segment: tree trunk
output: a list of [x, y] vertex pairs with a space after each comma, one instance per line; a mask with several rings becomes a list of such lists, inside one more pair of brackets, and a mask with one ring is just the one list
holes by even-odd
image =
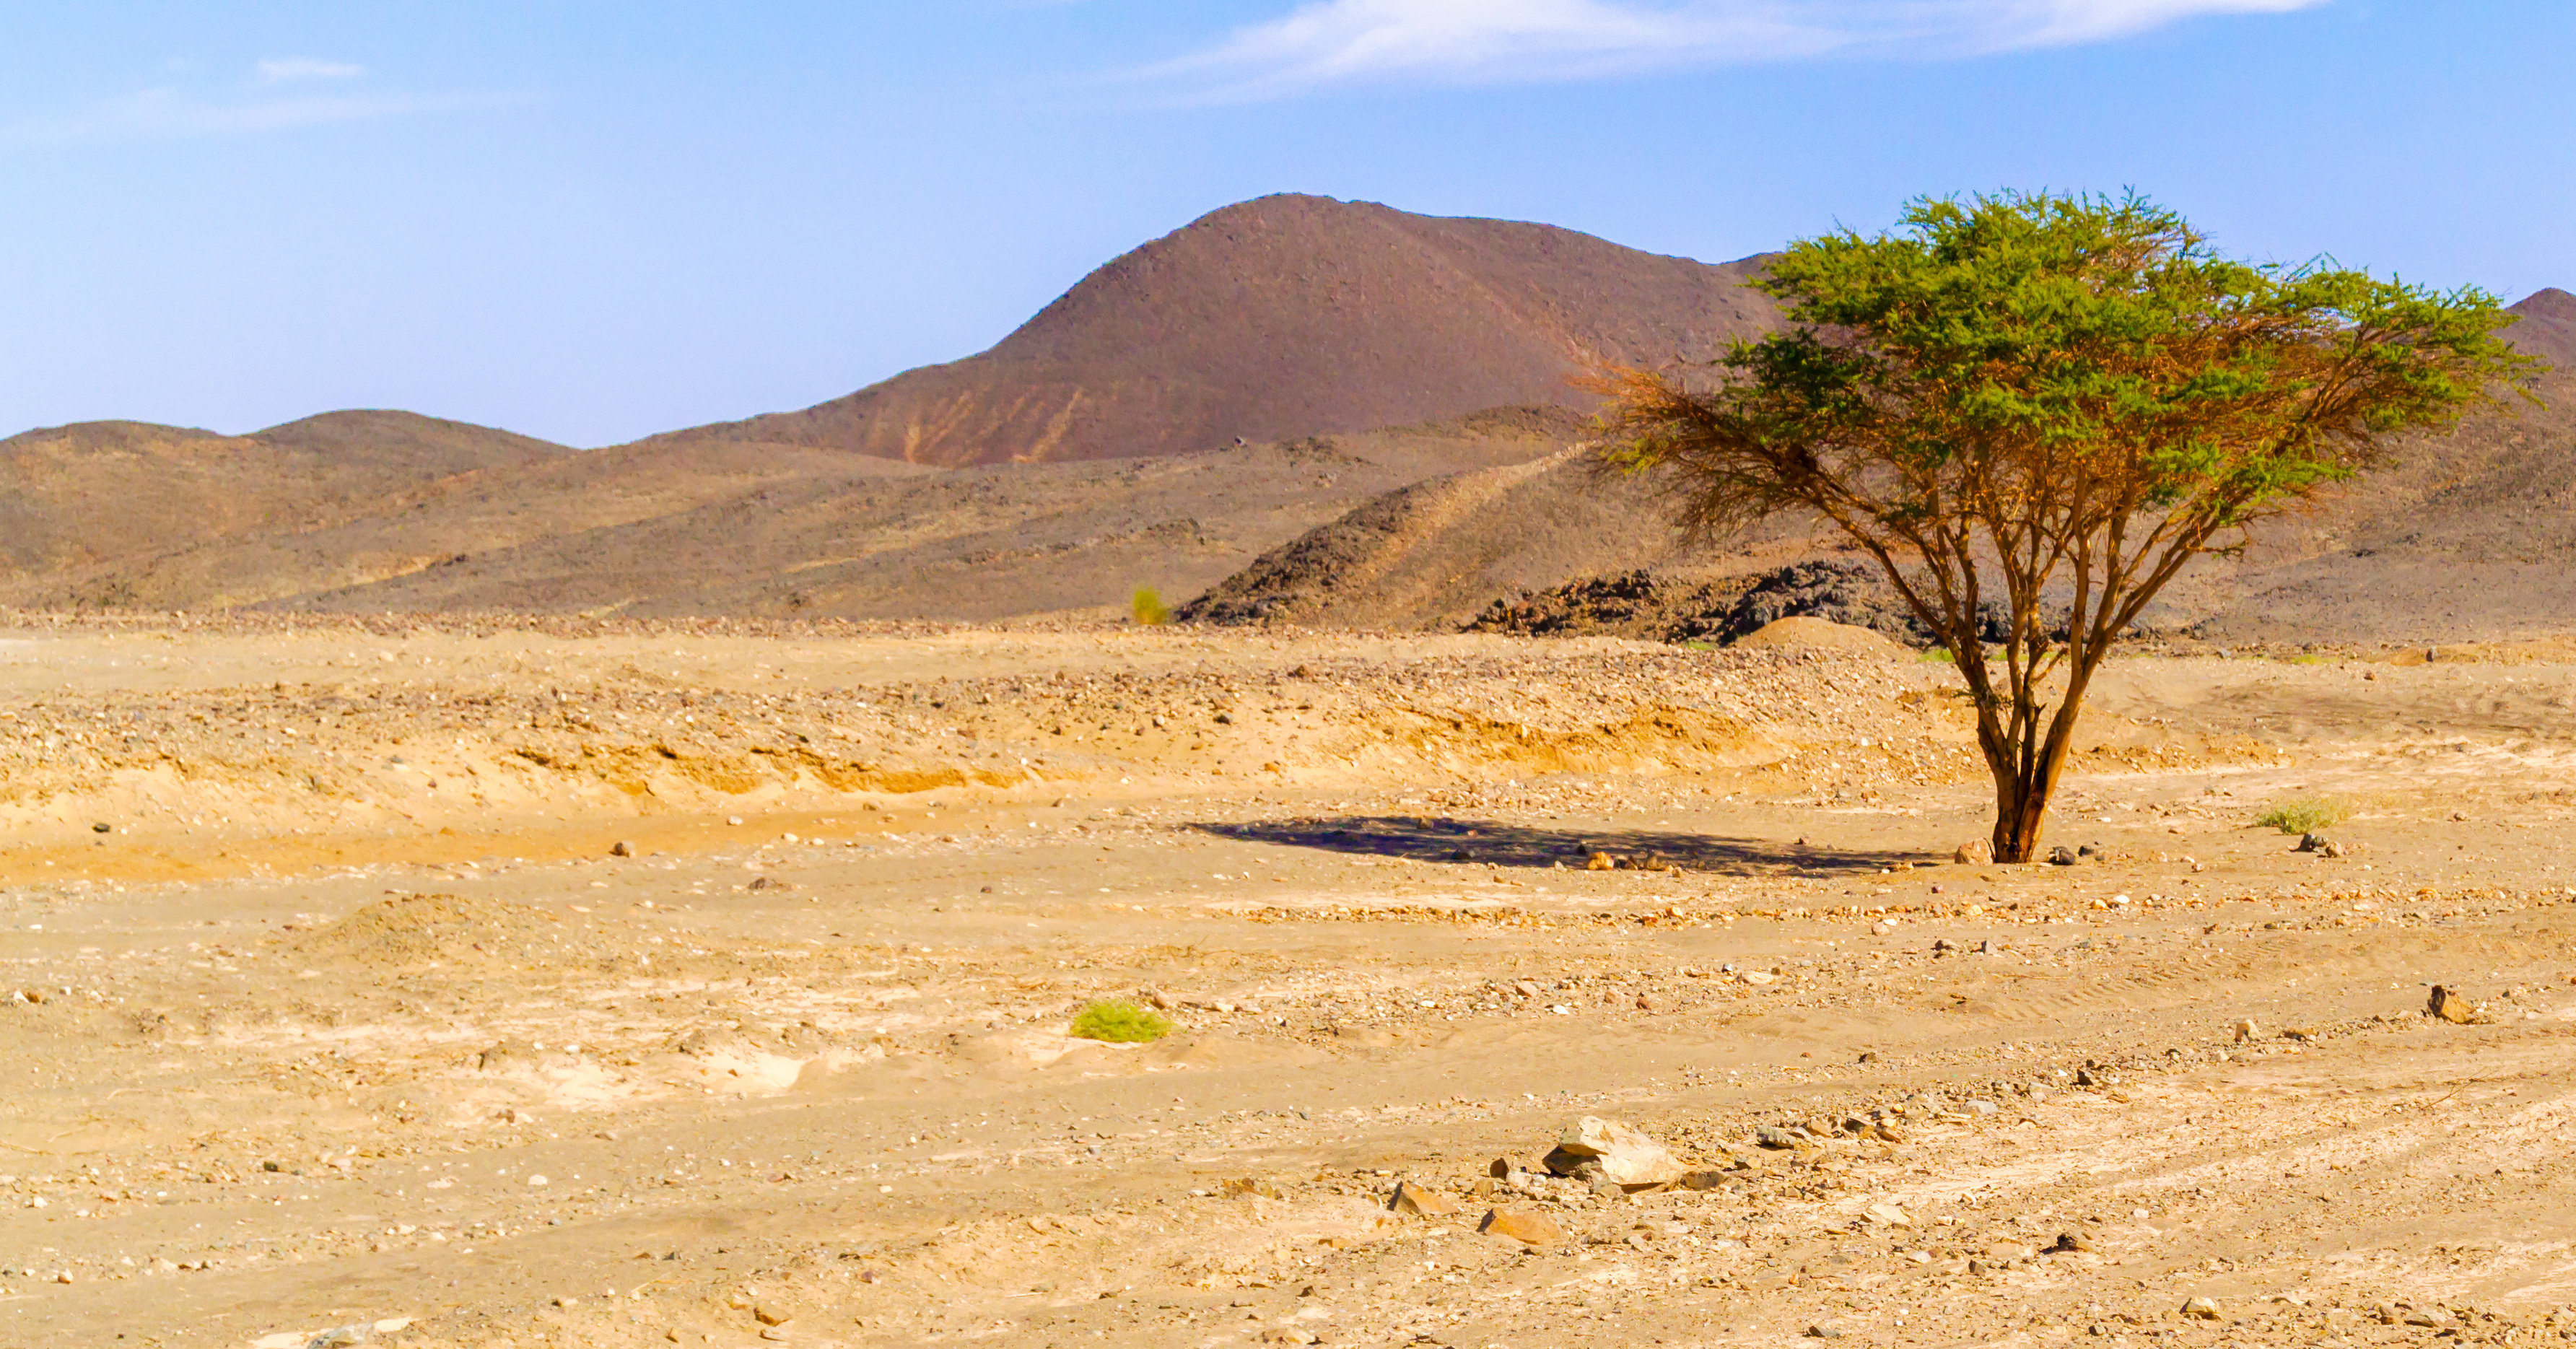
[[[2076, 706], [2091, 672], [2079, 669], [2056, 716], [2028, 728], [2037, 743], [2027, 747], [2004, 742], [2000, 733], [1983, 745], [1996, 788], [1997, 818], [1991, 842], [1995, 863], [2024, 863], [2036, 860], [2048, 806], [2060, 779], [2073, 736]], [[2026, 761], [2032, 766], [2026, 774], [2019, 766]]]
[[1991, 841], [1993, 859], [1999, 863], [2024, 863], [2035, 860], [2051, 792], [2044, 781], [2026, 781], [2019, 772], [1999, 771], [1996, 775], [1998, 814]]

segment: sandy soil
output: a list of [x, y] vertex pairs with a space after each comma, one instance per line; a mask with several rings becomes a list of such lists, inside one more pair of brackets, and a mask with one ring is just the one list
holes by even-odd
[[[2091, 853], [2072, 867], [1954, 864], [1985, 816], [1981, 776], [1940, 666], [1849, 651], [1684, 651], [1609, 641], [942, 629], [865, 633], [714, 627], [52, 624], [0, 645], [0, 1345], [1359, 1345], [2114, 1344], [2549, 1343], [2575, 1333], [2576, 840], [2576, 661], [2552, 647], [2319, 660], [2124, 657], [2104, 678], [2054, 837]], [[1693, 1186], [1613, 1194], [1538, 1169], [1560, 1132], [1589, 1115], [1631, 1123], [1677, 1153]], [[1141, 1047], [1068, 1039], [1071, 1014], [1099, 997], [1159, 1000], [1179, 1030]], [[2252, 820], [2280, 799], [2317, 794], [2350, 808], [2328, 857]], [[2478, 1005], [2466, 1025], [2424, 1014], [2436, 983]], [[1399, 1180], [1454, 1213], [1391, 1212]], [[1496, 1209], [1536, 1239], [1478, 1234]]]

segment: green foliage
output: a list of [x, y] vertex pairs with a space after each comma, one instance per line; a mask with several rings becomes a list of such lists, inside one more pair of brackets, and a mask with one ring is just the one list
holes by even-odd
[[2192, 556], [2242, 547], [2247, 527], [2387, 458], [2391, 431], [2443, 427], [2545, 368], [2496, 336], [2513, 317], [2477, 288], [2441, 292], [2319, 262], [2294, 266], [2228, 260], [2178, 215], [2140, 198], [2009, 194], [1913, 202], [1895, 233], [1844, 233], [1798, 242], [1769, 261], [1761, 288], [1780, 301], [1788, 326], [1735, 347], [1705, 376], [1609, 369], [1591, 383], [1614, 400], [1605, 425], [1612, 461], [1669, 474], [1697, 534], [1722, 534], [1779, 512], [1820, 516], [1872, 556], [1960, 671], [1978, 711], [1980, 741], [1999, 787], [1998, 861], [2027, 860], [2068, 748], [2085, 683], [2110, 646]]
[[1167, 1036], [1174, 1028], [1173, 1024], [1153, 1011], [1128, 1002], [1113, 1001], [1088, 1003], [1074, 1018], [1068, 1032], [1071, 1037], [1118, 1043], [1149, 1042]]
[[2258, 826], [2273, 828], [2284, 834], [2307, 834], [2342, 823], [2350, 817], [2352, 811], [2343, 803], [2329, 797], [2293, 797], [2276, 802], [2255, 820]]
[[1138, 588], [1131, 597], [1131, 614], [1136, 623], [1147, 626], [1162, 626], [1172, 622], [1172, 613], [1154, 588]]

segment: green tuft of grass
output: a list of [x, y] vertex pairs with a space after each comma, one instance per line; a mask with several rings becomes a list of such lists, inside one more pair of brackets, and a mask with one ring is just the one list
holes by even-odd
[[1173, 1031], [1173, 1024], [1153, 1011], [1127, 1001], [1089, 1003], [1075, 1016], [1068, 1032], [1072, 1037], [1119, 1043], [1141, 1043], [1160, 1039]]
[[2258, 826], [2274, 828], [2283, 834], [2307, 834], [2342, 823], [2351, 816], [2350, 808], [2343, 803], [2326, 797], [2293, 797], [2276, 802], [2255, 820]]
[[1172, 612], [1153, 588], [1138, 588], [1131, 599], [1131, 613], [1136, 623], [1147, 626], [1157, 626], [1168, 625], [1172, 620]]

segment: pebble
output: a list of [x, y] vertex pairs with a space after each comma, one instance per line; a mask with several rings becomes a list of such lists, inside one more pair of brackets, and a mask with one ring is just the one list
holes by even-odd
[[2260, 1031], [2258, 1025], [2253, 1019], [2240, 1019], [2234, 1026], [2234, 1038], [2237, 1043], [2246, 1043], [2259, 1039]]
[[1532, 1210], [1497, 1208], [1488, 1212], [1480, 1222], [1477, 1229], [1481, 1234], [1510, 1238], [1532, 1247], [1562, 1244], [1566, 1240], [1565, 1233], [1555, 1222], [1543, 1214]]
[[612, 856], [624, 858], [635, 856], [635, 846], [631, 841], [620, 840], [612, 844], [609, 851]]
[[2222, 1314], [2219, 1304], [2214, 1300], [2205, 1296], [2192, 1296], [2181, 1306], [2181, 1314], [2187, 1318], [2213, 1321], [2222, 1319]]
[[1390, 1195], [1387, 1206], [1391, 1211], [1423, 1217], [1445, 1216], [1456, 1212], [1458, 1207], [1455, 1202], [1435, 1192], [1427, 1191], [1409, 1182], [1399, 1182]]

